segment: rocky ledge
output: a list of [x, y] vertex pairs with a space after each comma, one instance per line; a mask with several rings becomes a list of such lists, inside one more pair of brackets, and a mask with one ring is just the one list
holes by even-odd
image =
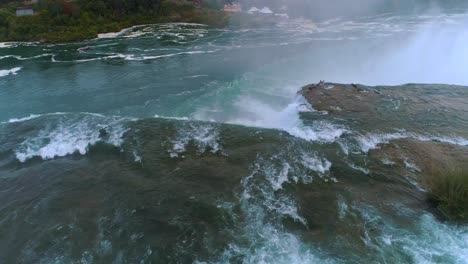
[[[438, 131], [443, 131], [431, 124], [440, 112], [443, 117], [452, 117], [445, 114], [449, 110], [456, 114], [461, 109], [466, 110], [466, 104], [459, 103], [459, 97], [438, 92], [448, 87], [440, 87], [431, 90], [423, 85], [409, 85], [397, 87], [384, 86], [372, 87], [355, 84], [341, 84], [322, 82], [305, 86], [298, 92], [318, 111], [325, 111], [329, 114], [340, 119], [351, 119], [356, 127], [364, 131], [378, 129], [385, 130], [402, 127], [411, 131], [415, 130], [422, 134], [429, 127]], [[370, 166], [373, 172], [391, 176], [392, 180], [398, 181], [403, 179], [421, 191], [425, 196], [431, 203], [437, 207], [444, 217], [466, 224], [468, 220], [468, 146], [461, 144], [454, 144], [435, 139], [431, 140], [423, 137], [413, 136], [397, 136], [384, 141], [376, 148], [367, 153]], [[463, 119], [459, 117], [453, 117], [455, 121], [447, 124], [445, 133], [457, 132], [463, 135], [463, 126], [457, 130], [463, 123]], [[440, 119], [436, 119], [438, 123], [447, 123]], [[457, 87], [450, 87], [451, 91], [455, 91]]]
[[317, 84], [313, 84], [305, 86], [298, 92], [301, 94], [313, 105], [314, 109], [321, 111], [326, 111], [332, 113], [338, 114], [341, 112], [372, 112], [378, 102], [376, 102], [384, 97], [377, 89], [371, 87], [357, 84], [343, 84], [329, 83], [321, 81]]

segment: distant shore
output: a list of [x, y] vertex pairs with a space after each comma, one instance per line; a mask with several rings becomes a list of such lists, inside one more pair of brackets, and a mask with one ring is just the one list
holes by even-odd
[[102, 11], [94, 9], [92, 1], [87, 6], [85, 1], [80, 1], [68, 11], [65, 9], [59, 13], [54, 13], [54, 7], [37, 5], [32, 7], [35, 11], [35, 15], [19, 16], [14, 12], [22, 7], [22, 3], [16, 2], [0, 6], [0, 42], [29, 42], [58, 43], [80, 41], [94, 39], [100, 36], [110, 36], [114, 33], [119, 33], [124, 30], [139, 25], [180, 22], [204, 24], [216, 28], [223, 28], [229, 25], [230, 16], [224, 12], [216, 9], [198, 7], [188, 4], [176, 4], [169, 2], [145, 9], [141, 8], [131, 12], [126, 9], [124, 14], [120, 14], [110, 6], [104, 7]]
[[35, 14], [25, 15], [19, 15], [14, 13], [24, 8], [22, 1], [0, 5], [0, 42], [26, 42], [59, 43], [74, 42], [106, 37], [112, 37], [123, 34], [127, 30], [140, 25], [167, 23], [188, 23], [203, 24], [213, 28], [255, 28], [275, 25], [281, 21], [278, 16], [252, 15], [247, 13], [225, 12], [218, 8], [206, 6], [202, 7], [185, 2], [181, 2], [176, 0], [151, 2], [148, 7], [143, 6], [147, 1], [136, 1], [141, 7], [132, 10], [118, 9], [109, 2], [105, 6], [97, 7], [92, 0], [83, 0], [71, 2], [63, 1], [69, 6], [63, 6], [44, 1], [29, 7]]

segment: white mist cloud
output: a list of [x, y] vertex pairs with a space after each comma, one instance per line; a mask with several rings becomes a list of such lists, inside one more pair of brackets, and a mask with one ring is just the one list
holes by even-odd
[[409, 82], [418, 83], [435, 83], [458, 84], [468, 85], [468, 44], [468, 20], [464, 20], [461, 24], [441, 25], [436, 21], [402, 43], [396, 43], [393, 49], [385, 52], [382, 56], [375, 59], [370, 59], [371, 65], [369, 81], [374, 83], [381, 81], [392, 83], [405, 83]]
[[435, 13], [433, 9], [430, 14], [418, 15], [389, 15], [379, 19], [361, 22], [345, 21], [333, 28], [337, 32], [334, 36], [349, 37], [353, 40], [325, 42], [310, 49], [308, 54], [303, 56], [306, 60], [301, 68], [309, 75], [309, 81], [316, 82], [320, 80], [348, 83], [360, 83], [372, 85], [397, 85], [407, 83], [435, 83], [468, 85], [468, 30], [468, 14], [453, 14]]

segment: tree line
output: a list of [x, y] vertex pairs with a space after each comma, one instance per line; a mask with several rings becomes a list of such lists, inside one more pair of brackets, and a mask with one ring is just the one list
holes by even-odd
[[60, 42], [80, 40], [94, 38], [98, 33], [119, 31], [119, 30], [133, 25], [166, 22], [185, 22], [202, 23], [218, 27], [227, 25], [227, 19], [224, 13], [210, 8], [206, 5], [201, 8], [186, 0], [79, 0], [75, 1], [59, 0], [42, 0], [32, 6], [37, 14], [32, 16], [15, 16], [16, 8], [23, 6], [22, 2], [0, 0], [0, 41], [39, 41]]

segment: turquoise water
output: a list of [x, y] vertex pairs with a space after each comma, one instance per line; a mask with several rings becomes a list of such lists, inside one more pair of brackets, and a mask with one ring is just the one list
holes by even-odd
[[[221, 30], [194, 24], [170, 24], [137, 26], [116, 37], [69, 44], [1, 43], [0, 48], [0, 257], [4, 263], [402, 263], [468, 263], [468, 229], [446, 222], [427, 200], [420, 174], [422, 166], [409, 146], [427, 144], [432, 147], [444, 146], [448, 154], [459, 150], [461, 160], [466, 158], [468, 141], [467, 75], [468, 47], [467, 17], [463, 12], [425, 16], [403, 16], [392, 14], [348, 20], [331, 20], [313, 26], [289, 24], [267, 29]], [[318, 111], [297, 93], [303, 86], [320, 80], [381, 86], [374, 88], [389, 98], [376, 105], [376, 114], [349, 112], [338, 116]], [[387, 146], [410, 150], [396, 155]]]

